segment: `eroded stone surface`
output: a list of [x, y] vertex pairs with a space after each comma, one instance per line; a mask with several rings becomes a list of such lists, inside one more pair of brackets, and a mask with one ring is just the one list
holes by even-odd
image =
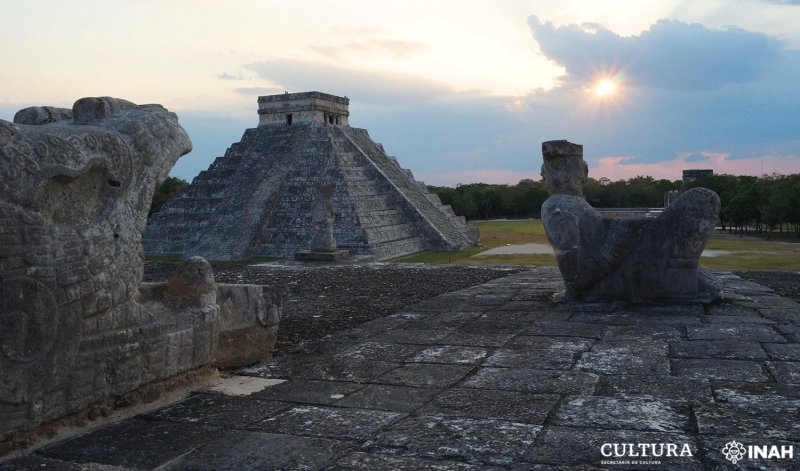
[[542, 426], [487, 419], [452, 418], [435, 416], [408, 417], [371, 438], [362, 446], [363, 451], [440, 459], [454, 459], [474, 464], [508, 465], [521, 459], [540, 431]]
[[219, 429], [192, 424], [164, 421], [154, 422], [135, 419], [131, 419], [98, 429], [65, 442], [47, 447], [37, 452], [39, 455], [68, 462], [87, 463], [96, 463], [119, 466], [135, 469], [149, 470], [161, 465], [177, 457], [210, 440]]
[[665, 399], [659, 399], [644, 397], [633, 397], [619, 398], [588, 396], [569, 396], [563, 401], [554, 415], [552, 423], [556, 425], [577, 427], [607, 429], [638, 430], [657, 432], [690, 432], [690, 413], [688, 403]]
[[440, 364], [429, 364], [407, 363], [400, 367], [395, 369], [375, 379], [375, 383], [401, 385], [419, 387], [444, 388], [452, 386], [459, 381], [474, 368], [470, 366]]
[[511, 391], [497, 390], [463, 389], [453, 388], [439, 395], [431, 402], [417, 412], [418, 415], [464, 417], [482, 419], [495, 419], [534, 424], [542, 424], [560, 397], [554, 394], [533, 394]]
[[672, 361], [674, 373], [678, 376], [695, 379], [761, 382], [765, 382], [769, 381], [761, 364], [753, 361], [733, 360], [703, 359], [678, 359]]
[[475, 347], [457, 346], [434, 346], [423, 350], [407, 360], [408, 362], [417, 363], [438, 363], [445, 364], [474, 365], [482, 363], [489, 352], [485, 349]]
[[365, 440], [371, 437], [380, 429], [402, 418], [405, 414], [392, 412], [362, 409], [350, 409], [314, 406], [296, 406], [277, 416], [249, 426], [250, 428], [269, 432], [303, 436], [312, 436], [337, 439], [348, 439]]
[[608, 375], [601, 377], [596, 394], [602, 396], [615, 396], [619, 397], [640, 396], [648, 396], [669, 399], [682, 399], [692, 401], [696, 403], [713, 400], [710, 381], [703, 379], [694, 380], [685, 378], [666, 375], [659, 376], [637, 375]]
[[478, 370], [476, 374], [470, 377], [460, 385], [465, 388], [498, 389], [535, 393], [578, 394], [592, 394], [599, 377], [595, 374], [575, 371], [543, 370], [523, 368], [498, 368], [486, 367]]
[[800, 402], [796, 399], [785, 399], [778, 401], [773, 400], [757, 401], [751, 401], [745, 405], [731, 403], [725, 404], [705, 404], [696, 408], [695, 413], [700, 435], [713, 435], [733, 437], [744, 437], [761, 440], [781, 440], [800, 441], [800, 424], [791, 418], [797, 417], [800, 412]]
[[333, 463], [335, 459], [351, 446], [349, 443], [335, 440], [245, 431], [232, 431], [214, 438], [202, 446], [172, 462], [162, 469], [172, 471], [192, 470], [205, 471], [274, 470], [320, 470]]
[[358, 391], [336, 402], [336, 406], [381, 410], [406, 413], [411, 413], [423, 406], [444, 390], [442, 389], [376, 384], [371, 384]]
[[352, 453], [338, 461], [332, 471], [483, 471], [499, 471], [503, 468], [455, 462], [440, 462], [410, 457], [402, 457], [378, 454], [358, 453]]
[[262, 399], [271, 399], [291, 402], [324, 405], [331, 405], [347, 395], [364, 387], [363, 384], [351, 382], [316, 380], [293, 379], [291, 380], [265, 389], [252, 395], [253, 398]]
[[346, 358], [332, 358], [328, 361], [320, 361], [319, 357], [286, 356], [272, 362], [254, 366], [243, 370], [243, 373], [268, 378], [295, 378], [339, 381], [360, 382], [370, 381], [379, 376], [400, 366], [400, 364], [382, 361], [374, 361]]
[[272, 401], [256, 400], [248, 398], [234, 397], [212, 394], [198, 394], [178, 404], [138, 417], [147, 420], [165, 420], [213, 426], [242, 428], [292, 407], [290, 403]]

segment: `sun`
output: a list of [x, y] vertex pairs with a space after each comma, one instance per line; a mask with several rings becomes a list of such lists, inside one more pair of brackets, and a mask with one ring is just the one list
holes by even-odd
[[616, 88], [616, 84], [613, 80], [603, 79], [598, 82], [594, 89], [595, 94], [600, 97], [604, 97], [609, 95], [613, 93]]

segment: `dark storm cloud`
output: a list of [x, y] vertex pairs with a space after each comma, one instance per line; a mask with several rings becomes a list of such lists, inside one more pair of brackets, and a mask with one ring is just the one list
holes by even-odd
[[764, 34], [732, 27], [722, 30], [713, 30], [699, 24], [689, 24], [678, 21], [660, 20], [637, 36], [623, 37], [599, 25], [591, 24], [592, 33], [575, 24], [556, 27], [550, 22], [542, 23], [537, 16], [530, 16], [528, 22], [543, 54], [565, 68], [570, 77], [581, 80], [592, 80], [601, 72], [622, 73], [635, 84], [658, 88], [677, 90], [713, 90], [732, 83], [747, 83], [758, 79], [778, 62], [781, 45], [779, 41]]

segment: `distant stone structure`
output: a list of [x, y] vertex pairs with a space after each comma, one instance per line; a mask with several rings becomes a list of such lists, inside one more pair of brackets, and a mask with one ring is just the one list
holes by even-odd
[[[209, 263], [198, 257], [186, 259], [169, 282], [140, 284], [143, 273], [143, 253], [140, 240], [154, 191], [179, 157], [193, 148], [176, 115], [157, 105], [138, 106], [125, 100], [103, 97], [79, 99], [71, 110], [48, 107], [22, 109], [11, 123], [0, 120], [0, 442], [16, 432], [74, 413], [111, 396], [120, 396], [137, 388], [210, 363], [215, 356], [234, 363], [263, 357], [265, 353], [243, 355], [217, 348], [221, 328], [241, 346], [254, 348], [241, 340], [244, 334], [261, 333], [250, 337], [260, 344], [274, 337], [283, 296], [266, 287], [247, 288], [216, 286]], [[218, 289], [223, 295], [225, 317], [221, 322]]]
[[705, 178], [713, 175], [713, 169], [688, 169], [682, 171], [682, 186], [681, 191], [685, 190], [687, 184], [695, 180]]
[[715, 302], [721, 297], [721, 287], [711, 274], [699, 265], [699, 258], [716, 222], [720, 204], [718, 196], [706, 188], [697, 188], [685, 192], [657, 217], [646, 219], [620, 219], [604, 218], [586, 202], [582, 192], [582, 185], [588, 177], [588, 167], [583, 159], [583, 146], [562, 140], [543, 142], [542, 147], [543, 158], [542, 173], [550, 196], [542, 208], [542, 218], [548, 238], [556, 253], [557, 263], [567, 289], [558, 295], [557, 300], [576, 301], [625, 300], [639, 302]]
[[698, 179], [707, 177], [713, 175], [713, 169], [690, 169], [682, 171], [682, 178], [684, 182], [690, 182]]
[[148, 254], [199, 255], [212, 260], [237, 260], [255, 256], [290, 258], [298, 252], [312, 247], [316, 232], [309, 219], [320, 183], [332, 184], [331, 201], [339, 215], [331, 225], [336, 246], [355, 255], [373, 255], [376, 259], [383, 260], [425, 250], [459, 250], [479, 242], [479, 232], [445, 205], [394, 158], [386, 155], [382, 145], [372, 141], [366, 130], [349, 127], [349, 99], [317, 92], [259, 96], [259, 127], [245, 131], [241, 141], [233, 145], [205, 171], [150, 219], [142, 242]]
[[682, 193], [678, 190], [670, 190], [664, 193], [664, 208], [665, 208], [669, 207], [680, 195]]

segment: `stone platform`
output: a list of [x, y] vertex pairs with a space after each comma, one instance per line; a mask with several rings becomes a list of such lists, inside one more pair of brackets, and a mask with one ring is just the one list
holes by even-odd
[[299, 261], [314, 262], [314, 261], [321, 262], [336, 262], [348, 259], [351, 254], [349, 250], [331, 250], [327, 251], [309, 250], [295, 252], [295, 260]]
[[[322, 341], [308, 343], [290, 355], [237, 372], [257, 388], [246, 396], [205, 389], [181, 403], [109, 425], [45, 447], [1, 464], [0, 470], [81, 469], [202, 470], [293, 469], [326, 470], [569, 470], [628, 469], [647, 470], [800, 469], [800, 304], [725, 272], [719, 272], [726, 301], [719, 305], [644, 306], [620, 303], [552, 304], [547, 298], [563, 287], [555, 268], [538, 268], [479, 286], [433, 298], [397, 314], [359, 326]], [[793, 451], [793, 458], [743, 458], [734, 466], [722, 452], [734, 440], [746, 447]], [[615, 443], [640, 456], [613, 457]], [[654, 462], [659, 464], [608, 464], [603, 461]], [[678, 456], [665, 456], [672, 444]], [[661, 446], [662, 457], [651, 457]]]

